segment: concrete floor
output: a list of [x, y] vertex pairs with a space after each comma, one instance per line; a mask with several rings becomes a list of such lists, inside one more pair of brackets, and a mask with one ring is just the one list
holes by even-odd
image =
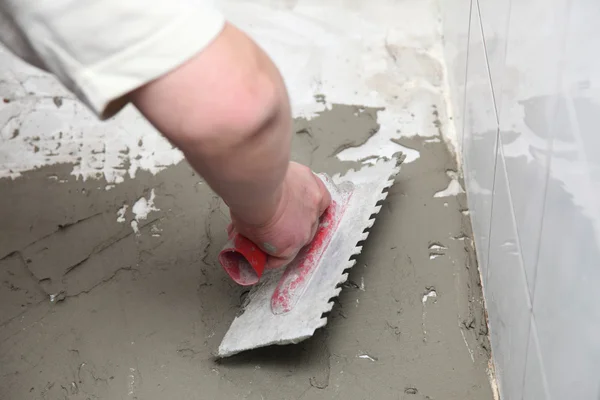
[[[457, 168], [444, 143], [404, 138], [403, 145], [420, 151], [420, 159], [404, 165], [332, 315], [328, 326], [304, 344], [261, 350], [218, 362], [211, 357], [237, 310], [243, 290], [231, 283], [218, 266], [215, 256], [224, 242], [227, 217], [224, 207], [184, 161], [155, 175], [143, 173], [107, 192], [99, 181], [76, 181], [69, 177], [70, 165], [40, 168], [14, 181], [0, 180], [1, 237], [0, 260], [2, 310], [0, 314], [0, 397], [4, 399], [118, 399], [125, 398], [154, 399], [173, 398], [258, 399], [339, 398], [491, 399], [486, 370], [489, 356], [478, 275], [473, 251], [464, 196], [433, 197], [450, 184], [448, 172]], [[331, 156], [339, 146], [364, 141], [374, 123], [372, 109], [355, 116], [356, 107], [340, 106], [310, 121], [297, 120], [293, 158], [309, 163], [317, 170], [332, 173], [350, 167]], [[134, 233], [129, 223], [117, 223], [117, 210], [124, 204], [133, 204], [141, 196], [148, 198], [154, 189], [154, 210], [139, 225], [139, 234]], [[366, 136], [349, 141], [343, 133], [352, 125]], [[320, 139], [332, 125], [338, 125], [324, 141]]]
[[[318, 172], [342, 172], [373, 156], [403, 150], [408, 156], [326, 326], [311, 339], [298, 345], [266, 348], [217, 362], [212, 355], [241, 304], [245, 291], [234, 285], [219, 267], [215, 257], [226, 239], [227, 209], [183, 160], [128, 111], [118, 118], [101, 125], [46, 76], [22, 66], [0, 51], [0, 95], [8, 100], [0, 105], [0, 210], [0, 399], [306, 399], [329, 398], [366, 399], [492, 399], [488, 376], [489, 348], [483, 303], [465, 196], [460, 188], [455, 157], [446, 146], [453, 141], [450, 117], [446, 111], [442, 65], [420, 49], [424, 41], [436, 43], [430, 36], [381, 35], [376, 33], [341, 42], [350, 60], [364, 60], [369, 66], [346, 84], [337, 86], [325, 70], [336, 65], [335, 78], [345, 72], [339, 64], [322, 64], [317, 86], [297, 79], [308, 75], [281, 61], [295, 107], [293, 158], [310, 165]], [[417, 1], [408, 0], [401, 6], [420, 15], [432, 11], [413, 8]], [[254, 3], [224, 2], [225, 9], [255, 7]], [[383, 73], [369, 62], [383, 57], [387, 63]], [[261, 1], [256, 4], [281, 13], [275, 2]], [[365, 11], [364, 20], [394, 17]], [[418, 79], [403, 81], [394, 68], [407, 75], [422, 74]], [[283, 11], [295, 17], [304, 2]], [[256, 29], [258, 39], [272, 31]], [[350, 93], [346, 102], [335, 101], [346, 92]]]

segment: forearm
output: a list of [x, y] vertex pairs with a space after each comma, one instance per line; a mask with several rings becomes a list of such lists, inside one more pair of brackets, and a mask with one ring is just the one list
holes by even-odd
[[230, 208], [232, 213], [249, 224], [260, 224], [271, 219], [283, 195], [282, 183], [290, 161], [290, 113], [287, 107], [280, 107], [274, 111], [274, 115], [258, 126], [245, 132], [230, 132], [222, 131], [223, 136], [230, 135], [231, 141], [212, 145], [207, 143], [193, 143], [181, 146], [188, 161]]
[[276, 68], [265, 53], [241, 32], [228, 25], [220, 36], [200, 54], [174, 71], [132, 93], [132, 100], [141, 112], [170, 140], [181, 149], [192, 166], [225, 201], [237, 217], [250, 224], [259, 224], [272, 218], [283, 195], [282, 182], [289, 164], [291, 135], [291, 120], [288, 96], [283, 82]]

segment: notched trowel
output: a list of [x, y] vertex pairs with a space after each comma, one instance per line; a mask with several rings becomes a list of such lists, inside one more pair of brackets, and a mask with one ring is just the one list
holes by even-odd
[[246, 303], [229, 328], [218, 349], [217, 356], [223, 358], [251, 349], [277, 344], [281, 345], [300, 342], [312, 336], [315, 330], [327, 324], [327, 318], [323, 315], [333, 308], [333, 300], [342, 290], [341, 286], [348, 278], [347, 270], [353, 266], [378, 212], [400, 168], [403, 156], [387, 159], [379, 159], [375, 164], [364, 167], [358, 171], [351, 170], [342, 176], [319, 175], [331, 193], [333, 202], [322, 217], [315, 238], [285, 269], [263, 271], [267, 256], [250, 241], [239, 235], [232, 237], [219, 255], [219, 261], [229, 275], [240, 285], [254, 285], [248, 295]]

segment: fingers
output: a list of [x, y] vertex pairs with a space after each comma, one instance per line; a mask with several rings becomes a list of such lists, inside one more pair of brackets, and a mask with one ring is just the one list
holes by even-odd
[[331, 195], [329, 191], [323, 182], [318, 176], [313, 174], [313, 176], [316, 182], [319, 187], [319, 189], [322, 194], [322, 196], [318, 206], [319, 208], [319, 216], [322, 215], [329, 206], [330, 205], [332, 200]]
[[267, 259], [266, 266], [265, 264], [265, 269], [275, 269], [284, 267], [288, 265], [289, 263], [293, 261], [296, 256], [296, 254], [292, 255], [294, 256], [284, 258], [280, 257], [268, 256]]
[[316, 234], [319, 226], [320, 221], [315, 221], [312, 226], [311, 229], [311, 231], [309, 243], [312, 241]]
[[265, 265], [265, 269], [268, 270], [274, 269], [281, 268], [288, 264], [291, 260], [285, 259], [269, 256]]
[[228, 227], [229, 234], [239, 231], [255, 243], [268, 254], [265, 269], [274, 269], [284, 267], [294, 260], [298, 253], [313, 240], [319, 228], [319, 219], [332, 203], [332, 197], [326, 185], [321, 178], [312, 172], [308, 167], [299, 164], [291, 163], [286, 177], [290, 196], [286, 203], [282, 218], [278, 219], [276, 223], [266, 228], [259, 228], [244, 226], [233, 218], [233, 226]]

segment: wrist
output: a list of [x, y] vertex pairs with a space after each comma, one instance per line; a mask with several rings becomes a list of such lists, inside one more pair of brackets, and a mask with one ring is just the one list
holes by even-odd
[[253, 206], [246, 205], [238, 207], [234, 206], [230, 206], [231, 217], [248, 231], [243, 233], [247, 235], [259, 231], [263, 232], [267, 231], [279, 221], [283, 215], [286, 208], [286, 205], [289, 201], [289, 191], [285, 179], [268, 199]]

